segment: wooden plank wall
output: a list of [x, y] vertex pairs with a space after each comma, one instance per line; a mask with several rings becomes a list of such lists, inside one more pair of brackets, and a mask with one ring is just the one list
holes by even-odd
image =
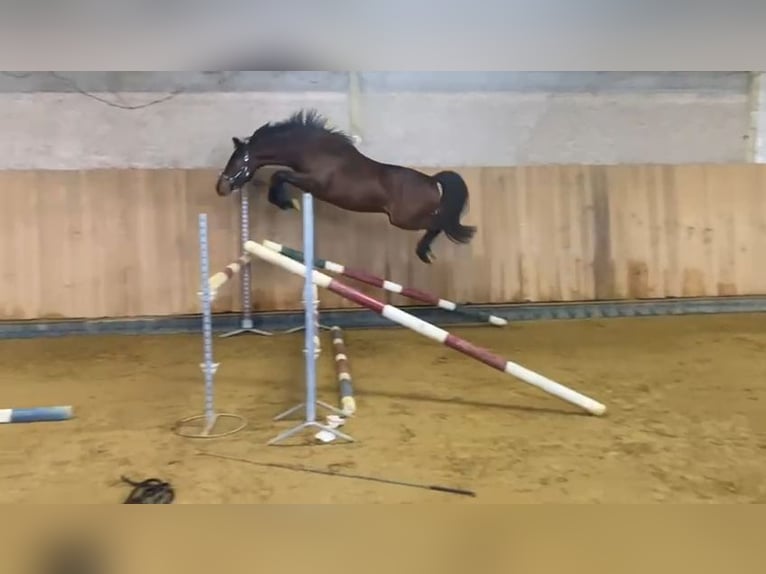
[[[418, 262], [412, 250], [419, 235], [392, 228], [383, 215], [353, 214], [316, 202], [318, 255], [458, 300], [479, 303], [534, 302], [766, 294], [766, 269], [756, 254], [766, 252], [766, 167], [755, 165], [686, 165], [678, 166], [555, 166], [457, 169], [466, 177], [473, 196], [467, 221], [480, 227], [471, 247], [455, 246], [442, 237], [435, 243], [436, 262], [430, 266]], [[213, 192], [214, 172], [193, 170], [0, 171], [0, 319], [128, 317], [196, 313], [198, 280], [197, 213], [209, 213], [211, 266], [215, 270], [233, 260], [239, 252], [237, 198], [221, 199]], [[255, 310], [299, 309], [301, 280], [258, 261], [253, 268]], [[260, 191], [253, 194], [252, 238], [267, 238], [301, 248], [300, 214], [275, 210]], [[225, 288], [215, 306], [216, 311], [239, 310], [238, 284]], [[320, 293], [324, 308], [354, 307], [328, 292]], [[373, 289], [362, 289], [399, 305], [411, 302]]]

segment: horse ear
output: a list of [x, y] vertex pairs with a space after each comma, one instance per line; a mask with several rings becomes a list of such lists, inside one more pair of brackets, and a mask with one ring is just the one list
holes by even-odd
[[240, 147], [240, 146], [244, 145], [244, 142], [240, 139], [237, 137], [232, 137], [232, 141], [235, 148], [235, 149]]

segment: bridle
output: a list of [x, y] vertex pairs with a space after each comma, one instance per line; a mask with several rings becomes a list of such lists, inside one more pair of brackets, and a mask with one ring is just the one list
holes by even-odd
[[[244, 183], [250, 180], [253, 175], [250, 165], [250, 153], [249, 148], [245, 147], [245, 151], [242, 160], [242, 165], [239, 170], [230, 176], [226, 175], [222, 172], [221, 177], [226, 180], [230, 187], [234, 190], [236, 181], [240, 181]], [[243, 139], [243, 145], [246, 146], [249, 144], [250, 138]]]

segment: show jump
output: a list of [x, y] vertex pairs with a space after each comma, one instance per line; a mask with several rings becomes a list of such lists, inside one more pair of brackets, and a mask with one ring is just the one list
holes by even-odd
[[[454, 335], [445, 330], [412, 315], [399, 308], [373, 298], [317, 270], [312, 270], [310, 276], [312, 283], [375, 312], [396, 323], [468, 356], [504, 373], [511, 375], [550, 394], [579, 407], [593, 415], [600, 416], [606, 412], [606, 407], [597, 401], [518, 364], [507, 360]], [[244, 243], [244, 250], [251, 255], [304, 278], [308, 277], [307, 267], [302, 263], [284, 255], [260, 243], [251, 240]]]

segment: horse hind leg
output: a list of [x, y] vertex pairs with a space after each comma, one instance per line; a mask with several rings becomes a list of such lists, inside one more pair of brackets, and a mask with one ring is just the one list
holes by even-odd
[[433, 228], [427, 230], [418, 242], [415, 251], [419, 259], [425, 263], [430, 264], [435, 259], [436, 259], [431, 250], [431, 246], [436, 237], [443, 231], [438, 228]]
[[442, 231], [432, 213], [424, 216], [422, 213], [412, 213], [411, 210], [403, 210], [400, 206], [395, 204], [392, 208], [386, 209], [389, 221], [394, 226], [405, 230], [414, 231], [426, 229], [426, 231], [417, 244], [415, 251], [418, 258], [425, 263], [430, 263], [435, 257], [431, 251], [431, 245], [436, 238]]

